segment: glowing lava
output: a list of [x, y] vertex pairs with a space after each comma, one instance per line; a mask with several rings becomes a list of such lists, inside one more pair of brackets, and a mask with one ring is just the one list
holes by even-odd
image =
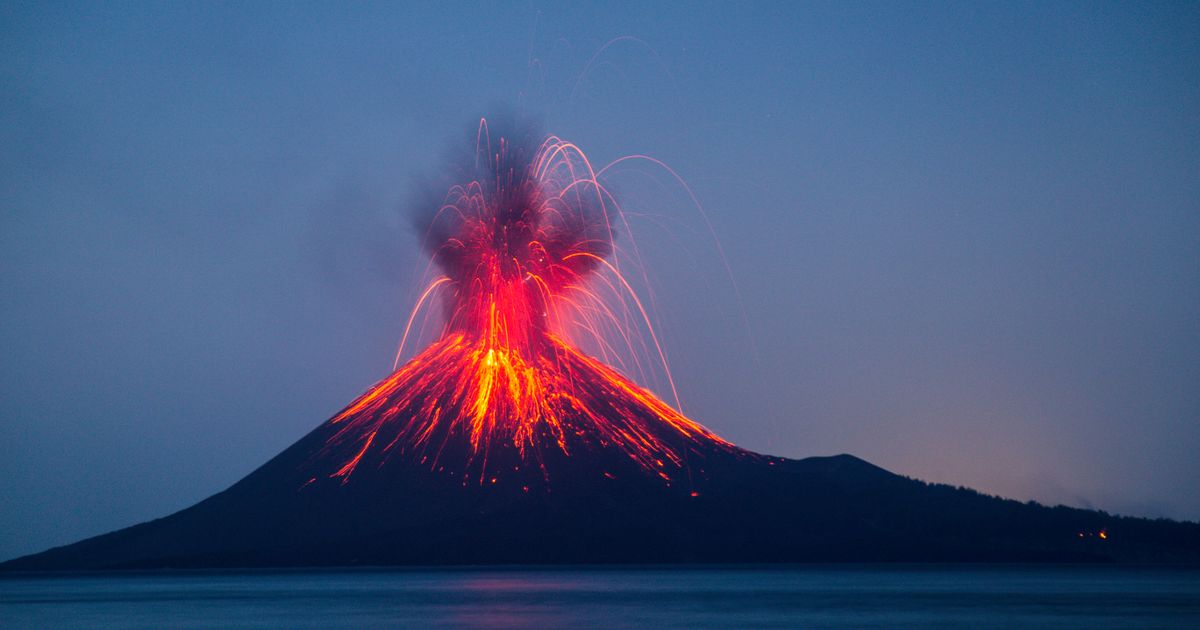
[[[477, 483], [495, 482], [498, 474], [531, 465], [547, 477], [546, 454], [616, 449], [644, 471], [670, 483], [675, 471], [687, 471], [690, 453], [741, 451], [692, 421], [608, 365], [637, 365], [638, 350], [661, 362], [673, 393], [665, 358], [645, 308], [615, 262], [614, 220], [623, 222], [620, 209], [578, 147], [553, 136], [538, 142], [529, 134], [492, 139], [485, 122], [480, 125], [470, 166], [471, 181], [453, 185], [426, 225], [425, 247], [441, 274], [429, 282], [406, 325], [401, 352], [424, 305], [436, 297], [445, 305], [439, 339], [328, 422], [332, 430], [319, 459], [329, 461], [326, 477], [346, 482], [369, 461], [378, 469], [397, 453], [439, 472], [447, 469]], [[598, 350], [599, 361], [576, 349], [580, 341]]]

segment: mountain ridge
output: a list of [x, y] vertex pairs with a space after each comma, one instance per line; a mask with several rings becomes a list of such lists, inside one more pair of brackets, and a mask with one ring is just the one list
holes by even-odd
[[412, 501], [370, 498], [375, 507], [366, 517], [336, 519], [333, 526], [317, 515], [358, 503], [356, 491], [336, 501], [303, 502], [271, 517], [280, 506], [270, 501], [248, 506], [246, 497], [255, 497], [254, 475], [270, 471], [295, 445], [226, 490], [177, 513], [71, 544], [0, 563], [0, 571], [36, 571], [507, 564], [686, 564], [826, 562], [1115, 562], [1194, 563], [1200, 561], [1200, 524], [1115, 516], [1101, 512], [990, 497], [971, 490], [924, 482], [897, 475], [849, 454], [794, 460], [761, 456], [763, 460], [735, 460], [716, 467], [703, 495], [647, 490], [629, 495], [623, 485], [607, 498], [586, 492], [551, 501], [512, 501], [510, 496], [472, 492], [465, 508], [445, 496], [442, 504], [421, 501], [418, 518], [391, 518], [387, 523], [373, 520], [412, 507]]

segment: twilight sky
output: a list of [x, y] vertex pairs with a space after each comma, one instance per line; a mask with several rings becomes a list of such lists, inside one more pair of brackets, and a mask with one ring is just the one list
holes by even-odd
[[471, 122], [504, 106], [538, 112], [548, 130], [576, 142], [601, 165], [627, 154], [649, 154], [673, 166], [702, 202], [733, 272], [731, 284], [699, 213], [661, 170], [634, 164], [615, 177], [652, 279], [659, 323], [686, 412], [742, 447], [793, 457], [849, 452], [902, 474], [1008, 496], [1147, 516], [1200, 517], [1200, 5], [1065, 3], [862, 4], [538, 3], [402, 6], [333, 3], [80, 5], [6, 2], [0, 8], [0, 472], [0, 559], [166, 515], [227, 487], [319, 424], [388, 371], [412, 299], [418, 255], [406, 205]]

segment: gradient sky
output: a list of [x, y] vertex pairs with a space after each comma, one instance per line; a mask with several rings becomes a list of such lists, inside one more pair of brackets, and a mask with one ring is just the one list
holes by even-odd
[[648, 217], [633, 226], [654, 280], [661, 329], [687, 413], [744, 447], [792, 457], [850, 452], [898, 473], [1009, 496], [1140, 515], [1200, 518], [1200, 4], [775, 4], [543, 3], [402, 6], [331, 3], [80, 5], [6, 2], [0, 5], [0, 472], [0, 559], [168, 514], [224, 489], [326, 419], [387, 371], [412, 299], [417, 252], [406, 207], [419, 176], [437, 171], [449, 145], [473, 121], [505, 105], [542, 112], [548, 130], [577, 142], [600, 164], [636, 152], [662, 158], [687, 180], [707, 211], [737, 284], [730, 283], [698, 213], [661, 172], [639, 165], [626, 175], [623, 199]]

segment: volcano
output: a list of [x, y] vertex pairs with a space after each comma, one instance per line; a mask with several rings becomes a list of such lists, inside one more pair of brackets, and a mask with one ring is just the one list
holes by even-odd
[[[484, 121], [454, 183], [417, 223], [437, 276], [429, 279], [406, 325], [401, 351], [413, 331], [438, 330], [426, 348], [305, 437], [228, 489], [174, 515], [2, 564], [5, 570], [41, 570], [445, 564], [608, 563], [758, 563], [814, 561], [1200, 561], [1200, 525], [1114, 517], [1098, 512], [1011, 501], [900, 477], [848, 455], [792, 460], [742, 450], [690, 419], [629, 376], [660, 359], [671, 392], [675, 389], [647, 310], [625, 273], [631, 266], [613, 233], [624, 223], [619, 205], [580, 150], [571, 143], [522, 131], [493, 138]], [[441, 314], [421, 309], [440, 299]]]
[[[613, 430], [622, 437], [609, 440], [584, 414], [563, 417], [563, 431], [535, 432], [524, 453], [509, 440], [491, 444], [485, 463], [471, 444], [469, 426], [461, 431], [414, 416], [398, 417], [382, 399], [415, 391], [404, 388], [429, 376], [410, 364], [279, 455], [225, 491], [167, 517], [4, 563], [4, 571], [506, 564], [881, 562], [1139, 562], [1194, 563], [1200, 560], [1200, 525], [1111, 516], [1101, 512], [1018, 502], [898, 476], [849, 455], [793, 460], [751, 453], [731, 445], [690, 423], [674, 426], [656, 417], [666, 404], [623, 392], [602, 391], [639, 421]], [[605, 369], [576, 356], [581, 376]], [[624, 438], [646, 447], [633, 455], [624, 449]]]
[[[454, 336], [430, 348], [285, 451], [225, 491], [171, 516], [4, 563], [0, 569], [14, 571], [386, 565], [615, 563], [762, 563], [832, 561], [1064, 561], [1200, 562], [1200, 525], [1111, 516], [1101, 512], [1016, 502], [898, 476], [849, 455], [794, 460], [751, 453], [721, 440], [607, 367], [566, 347], [540, 360], [575, 374], [575, 390], [541, 392], [560, 401], [557, 424], [541, 423], [498, 436], [468, 408], [479, 401], [471, 387], [475, 372], [458, 363], [489, 363], [486, 347]], [[526, 374], [546, 367], [508, 364], [492, 355], [498, 373]], [[511, 381], [495, 385], [509, 405], [518, 405]], [[584, 406], [580, 400], [604, 400], [600, 408]]]

